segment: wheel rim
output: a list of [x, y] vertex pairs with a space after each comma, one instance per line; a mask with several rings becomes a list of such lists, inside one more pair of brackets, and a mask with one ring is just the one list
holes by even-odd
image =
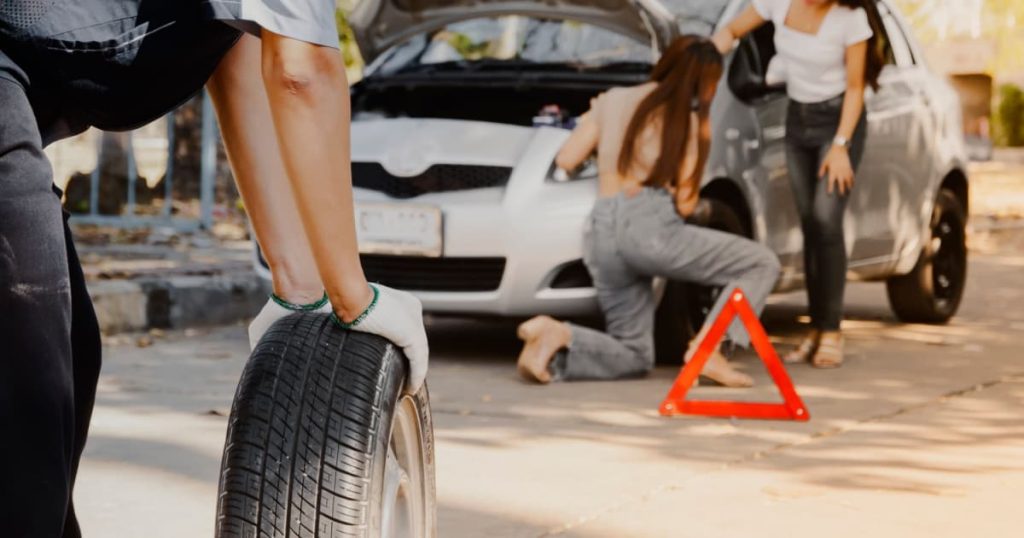
[[689, 311], [689, 318], [693, 334], [697, 334], [700, 330], [705, 320], [717, 301], [718, 295], [722, 292], [722, 287], [702, 286], [693, 286], [692, 290], [691, 300], [687, 300]]
[[413, 398], [405, 394], [399, 401], [392, 420], [391, 438], [388, 447], [385, 471], [382, 505], [382, 538], [419, 538], [425, 535], [424, 531], [426, 523], [426, 504], [420, 418]]
[[[702, 286], [690, 285], [689, 290], [689, 296], [686, 302], [692, 334], [698, 334], [708, 315], [714, 307], [723, 288], [715, 286]], [[743, 237], [745, 236], [744, 231], [731, 221], [713, 213], [709, 221], [705, 226], [710, 229], [724, 232]]]
[[932, 235], [930, 249], [932, 253], [931, 259], [932, 287], [937, 309], [943, 311], [953, 306], [960, 296], [963, 287], [966, 267], [966, 248], [964, 239], [963, 228], [953, 214], [943, 213], [932, 228]]

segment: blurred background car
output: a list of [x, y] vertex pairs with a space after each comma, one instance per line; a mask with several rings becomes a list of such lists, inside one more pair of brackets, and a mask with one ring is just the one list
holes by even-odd
[[[361, 0], [349, 18], [367, 65], [365, 78], [352, 88], [352, 154], [357, 226], [364, 267], [370, 280], [414, 292], [432, 314], [589, 316], [598, 313], [592, 282], [581, 260], [582, 225], [596, 197], [596, 170], [592, 162], [567, 178], [557, 174], [552, 161], [577, 117], [588, 109], [591, 98], [610, 87], [644, 82], [663, 45], [684, 32], [708, 35], [746, 5], [748, 0], [613, 0], [493, 1], [427, 0], [410, 4], [397, 0]], [[852, 279], [885, 281], [894, 313], [905, 321], [945, 322], [957, 311], [966, 275], [967, 160], [958, 97], [946, 80], [930, 71], [904, 21], [888, 0], [879, 1], [886, 60], [878, 92], [868, 91], [868, 144], [845, 221]], [[785, 88], [765, 84], [767, 65], [774, 52], [771, 23], [743, 40], [726, 61], [726, 68], [712, 110], [714, 137], [701, 191], [713, 208], [705, 225], [758, 240], [778, 254], [784, 270], [776, 291], [797, 290], [803, 282], [801, 233], [787, 175], [784, 147]], [[656, 332], [660, 359], [678, 360], [684, 342], [701, 322], [719, 290], [672, 282], [658, 282], [661, 299]], [[257, 269], [269, 278], [265, 262], [258, 256]]]

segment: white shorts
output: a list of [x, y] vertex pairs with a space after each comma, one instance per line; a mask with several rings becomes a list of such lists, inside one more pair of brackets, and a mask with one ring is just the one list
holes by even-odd
[[262, 29], [287, 37], [327, 47], [339, 48], [339, 42], [335, 14], [335, 0], [205, 0], [212, 12], [213, 17], [241, 30], [259, 37]]

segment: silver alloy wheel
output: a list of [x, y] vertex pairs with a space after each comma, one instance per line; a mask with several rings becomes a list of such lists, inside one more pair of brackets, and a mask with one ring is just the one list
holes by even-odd
[[424, 460], [421, 437], [422, 427], [421, 420], [412, 396], [403, 395], [398, 402], [393, 416], [391, 434], [385, 466], [382, 506], [382, 538], [427, 538], [428, 506], [428, 499], [425, 493]]

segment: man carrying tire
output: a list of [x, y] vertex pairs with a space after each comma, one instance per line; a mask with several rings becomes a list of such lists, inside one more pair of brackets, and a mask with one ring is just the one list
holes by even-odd
[[43, 146], [91, 127], [114, 130], [132, 128], [159, 117], [209, 83], [236, 178], [257, 235], [274, 272], [275, 299], [264, 309], [249, 335], [256, 341], [273, 321], [295, 310], [330, 309], [336, 322], [350, 329], [381, 335], [403, 348], [411, 366], [406, 391], [416, 392], [426, 375], [427, 345], [419, 302], [408, 294], [367, 283], [360, 267], [354, 229], [348, 142], [348, 88], [337, 44], [333, 0], [13, 0], [0, 3], [0, 343], [0, 537], [80, 537], [70, 495], [88, 429], [100, 364], [99, 331]]

